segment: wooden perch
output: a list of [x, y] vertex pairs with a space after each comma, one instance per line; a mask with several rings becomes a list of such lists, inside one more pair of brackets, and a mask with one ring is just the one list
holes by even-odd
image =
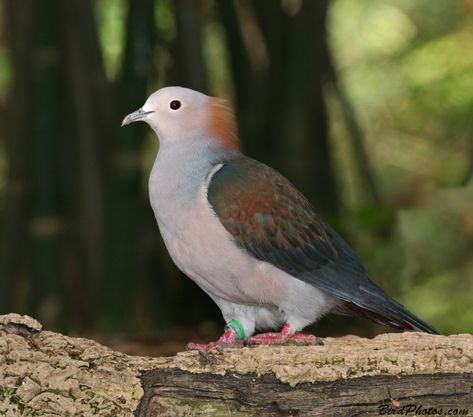
[[[418, 333], [384, 334], [370, 340], [353, 336], [324, 339], [324, 346], [306, 346], [259, 347], [229, 350], [206, 357], [195, 352], [182, 352], [173, 357], [150, 358], [130, 356], [114, 351], [88, 339], [70, 337], [42, 330], [41, 325], [30, 317], [11, 314], [0, 317], [0, 416], [135, 416], [140, 417], [215, 416], [373, 416], [399, 413], [402, 407], [412, 415], [426, 415], [429, 407], [458, 410], [457, 415], [473, 415], [473, 335], [436, 336]], [[459, 414], [467, 408], [470, 414]], [[411, 408], [422, 407], [415, 413]]]

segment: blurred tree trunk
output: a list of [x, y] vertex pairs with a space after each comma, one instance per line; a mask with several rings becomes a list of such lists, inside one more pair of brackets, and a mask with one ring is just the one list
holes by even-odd
[[69, 0], [63, 3], [61, 19], [65, 36], [62, 46], [64, 53], [64, 72], [68, 81], [67, 120], [68, 127], [64, 149], [64, 159], [69, 169], [63, 171], [68, 175], [63, 179], [66, 181], [67, 209], [70, 220], [65, 249], [66, 261], [64, 276], [68, 294], [68, 308], [75, 324], [90, 323], [91, 318], [95, 316], [92, 312], [97, 301], [97, 291], [101, 276], [104, 254], [105, 194], [105, 166], [113, 135], [112, 127], [115, 115], [109, 82], [106, 78], [100, 47], [98, 41], [96, 24], [90, 0]]
[[[242, 34], [239, 16], [236, 7], [236, 3], [231, 1], [220, 1], [216, 3], [219, 16], [225, 30], [225, 34], [230, 62], [230, 69], [235, 91], [235, 107], [239, 128], [239, 136], [242, 144], [245, 149], [253, 149], [253, 144], [261, 140], [260, 134], [262, 131], [262, 119], [259, 115], [259, 109], [263, 102], [266, 92], [264, 88], [265, 84], [262, 78], [262, 69], [254, 68], [251, 62], [250, 56]], [[247, 3], [239, 6], [249, 9]]]
[[286, 135], [288, 147], [286, 165], [290, 171], [294, 173], [294, 181], [309, 192], [313, 197], [314, 204], [323, 212], [334, 216], [338, 211], [340, 205], [335, 170], [332, 161], [332, 155], [329, 138], [327, 109], [324, 94], [324, 84], [326, 77], [327, 58], [323, 52], [327, 49], [326, 26], [326, 19], [329, 0], [320, 0], [316, 2], [309, 0], [304, 0], [299, 12], [292, 21], [292, 31], [288, 49], [294, 54], [294, 59], [287, 59], [289, 68], [287, 76], [288, 84], [288, 98], [287, 107], [289, 123], [287, 127]]
[[466, 185], [471, 181], [473, 181], [473, 140], [471, 140], [470, 143], [469, 161], [467, 167], [462, 183], [462, 185]]
[[[270, 65], [265, 72], [262, 86], [264, 97], [260, 105], [253, 110], [261, 120], [260, 130], [255, 138], [247, 145], [250, 155], [267, 163], [277, 169], [282, 170], [282, 162], [278, 155], [282, 154], [283, 144], [290, 138], [283, 138], [281, 134], [281, 128], [286, 117], [287, 106], [285, 102], [285, 87], [287, 72], [286, 68], [288, 55], [287, 43], [289, 18], [283, 10], [280, 2], [268, 0], [252, 0], [245, 5], [254, 11], [255, 23], [260, 29], [267, 52]], [[285, 172], [290, 178], [290, 173]]]
[[35, 0], [26, 0], [19, 3], [14, 0], [6, 0], [5, 5], [5, 15], [4, 19], [8, 30], [8, 41], [11, 53], [13, 73], [12, 86], [7, 99], [7, 139], [6, 148], [9, 167], [2, 222], [0, 232], [0, 311], [10, 311], [21, 296], [18, 292], [18, 283], [24, 283], [26, 261], [29, 248], [27, 244], [27, 236], [29, 229], [30, 206], [32, 187], [31, 179], [32, 173], [32, 162], [31, 141], [33, 134], [32, 123], [25, 123], [25, 117], [31, 118], [34, 107], [31, 97], [33, 89], [33, 67], [30, 60], [34, 57], [36, 28]]
[[278, 2], [263, 0], [252, 3], [268, 49], [272, 69], [269, 75], [267, 106], [264, 130], [261, 134], [261, 147], [257, 151], [255, 156], [282, 170], [313, 201], [316, 208], [323, 213], [333, 215], [337, 213], [340, 205], [335, 171], [332, 160], [328, 131], [327, 112], [323, 88], [326, 75], [327, 55], [322, 52], [328, 50], [325, 24], [329, 0], [311, 1], [302, 1], [299, 10], [293, 10], [292, 15]]
[[120, 76], [116, 83], [117, 118], [111, 125], [116, 133], [116, 143], [108, 147], [114, 151], [107, 161], [109, 168], [107, 203], [107, 249], [103, 285], [100, 292], [102, 296], [101, 305], [101, 316], [103, 324], [115, 329], [125, 327], [130, 324], [131, 312], [134, 288], [143, 287], [136, 282], [142, 275], [143, 270], [139, 265], [143, 260], [138, 251], [138, 240], [142, 218], [147, 215], [145, 211], [150, 209], [143, 199], [141, 186], [142, 172], [140, 152], [147, 129], [144, 124], [138, 124], [132, 128], [118, 130], [122, 117], [142, 106], [146, 100], [148, 83], [154, 73], [153, 68], [153, 56], [155, 35], [154, 22], [154, 0], [128, 0], [127, 7], [126, 37], [124, 55]]
[[321, 52], [325, 57], [327, 79], [333, 88], [334, 94], [340, 106], [342, 115], [343, 116], [348, 136], [351, 139], [355, 162], [366, 199], [370, 203], [378, 206], [382, 205], [382, 197], [375, 178], [365, 145], [365, 136], [363, 130], [358, 121], [352, 104], [340, 83], [332, 58], [328, 45], [325, 43], [324, 47]]
[[65, 138], [64, 125], [65, 108], [62, 104], [61, 79], [61, 40], [62, 36], [61, 17], [61, 0], [44, 0], [34, 5], [37, 25], [35, 58], [32, 64], [34, 68], [34, 82], [30, 98], [35, 104], [30, 120], [33, 126], [32, 146], [33, 156], [33, 183], [31, 233], [33, 253], [31, 275], [31, 293], [33, 308], [46, 323], [57, 325], [63, 302], [62, 269], [62, 254], [63, 234], [65, 226], [61, 158], [62, 144]]
[[174, 8], [177, 30], [177, 35], [174, 54], [175, 56], [174, 70], [179, 81], [185, 87], [208, 93], [208, 77], [203, 52], [202, 4], [200, 0], [175, 0], [174, 4]]

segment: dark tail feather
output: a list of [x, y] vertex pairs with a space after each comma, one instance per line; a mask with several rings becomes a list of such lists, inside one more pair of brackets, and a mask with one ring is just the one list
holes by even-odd
[[388, 306], [383, 306], [383, 312], [370, 310], [357, 305], [351, 302], [346, 302], [342, 308], [343, 312], [347, 312], [358, 317], [376, 322], [380, 324], [390, 326], [401, 330], [420, 331], [432, 334], [440, 334], [437, 330], [420, 319], [410, 312], [403, 306], [399, 303], [391, 299]]

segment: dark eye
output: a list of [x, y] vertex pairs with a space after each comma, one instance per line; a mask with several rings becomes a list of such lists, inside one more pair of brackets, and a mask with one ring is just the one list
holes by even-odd
[[173, 110], [178, 110], [181, 106], [181, 102], [178, 100], [172, 100], [170, 103], [170, 108]]

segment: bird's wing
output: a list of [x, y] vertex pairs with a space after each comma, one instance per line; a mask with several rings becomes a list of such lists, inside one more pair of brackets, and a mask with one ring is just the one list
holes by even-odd
[[270, 167], [249, 158], [243, 158], [227, 161], [210, 179], [208, 186], [208, 201], [224, 227], [232, 236], [236, 244], [252, 256], [262, 261], [268, 262], [291, 275], [310, 284], [343, 301], [347, 308], [342, 309], [395, 327], [430, 331], [434, 330], [407, 311], [403, 306], [391, 299], [375, 284], [370, 280], [358, 257], [347, 243], [317, 215], [306, 198], [285, 178]]

